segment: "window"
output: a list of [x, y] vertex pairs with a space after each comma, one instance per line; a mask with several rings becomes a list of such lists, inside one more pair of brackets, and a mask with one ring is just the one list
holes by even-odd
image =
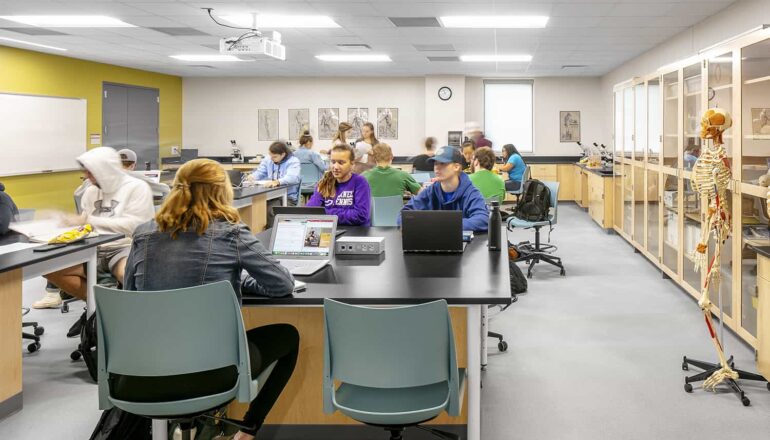
[[519, 152], [533, 152], [533, 81], [484, 81], [484, 132], [486, 137], [491, 140], [496, 151], [500, 151], [505, 144], [514, 144]]

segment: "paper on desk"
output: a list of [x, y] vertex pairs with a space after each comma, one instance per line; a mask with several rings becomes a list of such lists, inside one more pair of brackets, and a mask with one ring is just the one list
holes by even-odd
[[6, 245], [0, 246], [0, 255], [31, 248], [41, 246], [41, 243], [14, 243]]
[[30, 241], [42, 243], [46, 243], [57, 236], [72, 229], [72, 227], [62, 227], [58, 219], [46, 219], [44, 220], [36, 220], [25, 222], [21, 222], [11, 223], [9, 228], [28, 237]]

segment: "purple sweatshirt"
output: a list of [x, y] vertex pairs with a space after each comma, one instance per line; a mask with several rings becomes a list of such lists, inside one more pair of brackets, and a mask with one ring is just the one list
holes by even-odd
[[351, 178], [346, 182], [342, 183], [337, 183], [334, 198], [326, 199], [316, 190], [306, 204], [306, 206], [323, 206], [328, 215], [338, 215], [338, 225], [344, 225], [357, 226], [361, 225], [366, 226], [370, 226], [370, 202], [371, 194], [369, 184], [365, 178], [357, 174], [352, 174]]

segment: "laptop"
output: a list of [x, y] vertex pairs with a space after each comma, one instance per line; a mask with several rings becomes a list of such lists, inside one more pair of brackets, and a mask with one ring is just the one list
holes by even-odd
[[464, 251], [465, 243], [463, 239], [462, 218], [462, 211], [444, 211], [438, 210], [432, 211], [407, 210], [402, 212], [402, 246], [404, 252], [416, 253], [460, 253]]
[[[325, 208], [321, 207], [293, 206], [273, 206], [272, 209], [273, 215], [280, 215], [284, 214], [295, 215], [326, 215]], [[344, 229], [337, 229], [334, 236], [338, 237], [346, 233], [348, 231]]]
[[236, 188], [241, 188], [244, 176], [244, 175], [241, 171], [237, 170], [225, 170], [228, 175], [231, 182], [231, 185]]
[[271, 232], [270, 249], [273, 256], [294, 275], [311, 275], [330, 263], [333, 254], [337, 221], [337, 215], [299, 215], [281, 214], [275, 216], [274, 222]]

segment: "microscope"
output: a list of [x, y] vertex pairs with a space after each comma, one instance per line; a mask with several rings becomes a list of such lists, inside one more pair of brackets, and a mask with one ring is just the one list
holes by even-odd
[[231, 146], [231, 151], [232, 163], [243, 163], [243, 156], [240, 149], [237, 145], [236, 140], [230, 140]]

